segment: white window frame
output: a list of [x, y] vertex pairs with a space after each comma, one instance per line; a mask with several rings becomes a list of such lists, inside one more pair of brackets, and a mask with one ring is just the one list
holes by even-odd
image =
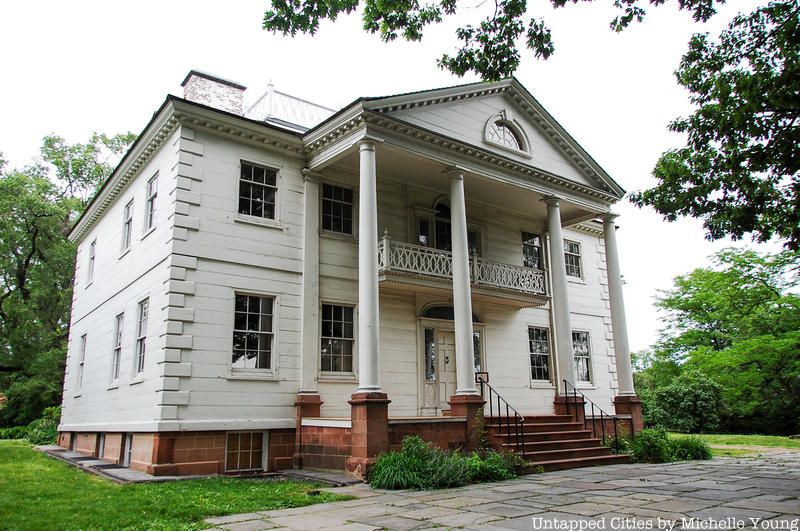
[[146, 188], [146, 192], [144, 224], [144, 232], [147, 233], [155, 228], [156, 202], [158, 194], [158, 182], [159, 172], [157, 172], [147, 181]]
[[79, 354], [77, 372], [77, 377], [76, 392], [80, 392], [82, 386], [84, 375], [85, 361], [88, 338], [88, 336], [85, 332], [80, 338]]
[[[594, 370], [592, 364], [592, 348], [591, 333], [587, 330], [573, 329], [571, 332], [571, 339], [573, 358], [573, 364], [575, 365], [576, 385], [579, 386], [589, 386], [593, 384], [594, 380]], [[575, 334], [585, 334], [586, 338], [587, 352], [586, 356], [578, 356], [575, 351]], [[589, 379], [587, 380], [578, 380], [578, 358], [587, 360], [586, 361]]]
[[[282, 185], [282, 166], [247, 156], [240, 156], [235, 182], [235, 192], [233, 210], [235, 214], [235, 220], [241, 222], [250, 223], [267, 227], [281, 229], [283, 228], [280, 221], [281, 217]], [[239, 210], [239, 201], [242, 178], [241, 180], [242, 164], [261, 167], [276, 172], [275, 189], [274, 218], [269, 218], [240, 213]]]
[[[274, 294], [258, 293], [243, 291], [234, 291], [233, 296], [233, 309], [232, 313], [230, 342], [231, 348], [229, 361], [231, 375], [235, 375], [273, 376], [276, 374], [278, 358], [278, 332], [279, 314], [278, 316], [279, 302], [278, 297]], [[270, 299], [272, 302], [272, 310], [271, 317], [272, 323], [270, 335], [271, 336], [270, 367], [262, 368], [233, 367], [232, 362], [234, 340], [236, 332], [248, 332], [244, 329], [240, 330], [235, 328], [236, 300], [236, 296], [256, 297], [262, 299]]]
[[112, 384], [118, 382], [120, 373], [122, 352], [122, 339], [124, 324], [124, 312], [115, 316], [114, 327], [114, 332], [112, 348], [111, 373], [110, 378]]
[[140, 301], [137, 306], [136, 337], [134, 356], [133, 357], [134, 361], [133, 372], [134, 376], [141, 376], [144, 372], [147, 343], [147, 329], [149, 317], [149, 297]]
[[[358, 208], [358, 197], [355, 189], [351, 186], [344, 185], [336, 182], [319, 182], [319, 196], [320, 200], [319, 211], [320, 232], [331, 235], [350, 237], [355, 237], [358, 220], [357, 212]], [[329, 186], [345, 190], [349, 190], [352, 194], [352, 202], [349, 204], [351, 208], [351, 232], [338, 231], [331, 229], [325, 228], [324, 223], [324, 206], [326, 201], [347, 205], [347, 202], [334, 199], [327, 199], [324, 194], [325, 186]]]
[[[545, 326], [540, 326], [530, 325], [526, 329], [527, 333], [528, 351], [529, 355], [528, 360], [529, 364], [530, 378], [533, 385], [552, 384], [553, 380], [553, 354], [552, 335], [549, 327]], [[533, 366], [530, 360], [531, 355], [542, 355], [538, 352], [534, 352], [531, 348], [530, 330], [537, 330], [545, 332], [546, 338], [545, 342], [547, 346], [547, 370], [548, 378], [546, 379], [535, 378], [533, 372]]]
[[87, 286], [93, 282], [94, 273], [96, 262], [96, 249], [97, 239], [95, 238], [89, 245], [88, 251], [89, 255], [88, 257], [87, 272]]
[[[417, 206], [413, 210], [413, 224], [411, 232], [413, 236], [412, 244], [432, 249], [443, 250], [438, 248], [438, 244], [436, 236], [436, 222], [437, 218], [435, 209]], [[477, 249], [479, 257], [486, 257], [487, 242], [485, 226], [475, 222], [467, 218], [467, 227], [468, 233], [473, 232], [477, 234], [479, 240]], [[429, 240], [424, 246], [420, 240], [420, 220], [427, 220], [429, 228]], [[433, 205], [443, 202], [450, 208], [449, 202], [439, 199]], [[450, 222], [452, 232], [452, 212]]]
[[[339, 301], [324, 300], [320, 301], [319, 312], [319, 329], [318, 358], [321, 378], [336, 379], [336, 378], [351, 379], [355, 376], [357, 365], [357, 323], [358, 317], [356, 305], [352, 303]], [[327, 339], [336, 339], [351, 342], [351, 371], [328, 371], [323, 369], [322, 360], [322, 342]], [[332, 306], [336, 306], [353, 309], [352, 325], [353, 329], [352, 338], [328, 336], [323, 336], [324, 305]]]
[[125, 205], [123, 211], [123, 226], [122, 230], [121, 253], [123, 254], [129, 250], [132, 244], [133, 232], [133, 214], [134, 200], [132, 199], [127, 203]]
[[[566, 276], [579, 279], [583, 279], [582, 250], [581, 242], [573, 240], [564, 239], [564, 248], [565, 272]], [[577, 265], [568, 263], [567, 256], [577, 258]], [[578, 253], [568, 250], [570, 244], [577, 246]], [[573, 274], [575, 271], [569, 268], [577, 268], [577, 275]]]
[[[492, 146], [497, 147], [520, 156], [527, 158], [532, 158], [530, 152], [530, 142], [524, 129], [516, 119], [511, 109], [503, 109], [503, 110], [489, 117], [484, 126], [484, 142]], [[515, 147], [491, 138], [491, 131], [498, 123], [509, 130], [514, 136], [519, 147]]]
[[[523, 267], [527, 267], [544, 271], [546, 269], [544, 255], [544, 238], [541, 233], [532, 231], [522, 230], [520, 231], [521, 241], [522, 261]], [[526, 236], [530, 236], [538, 238], [539, 242], [538, 251], [539, 268], [527, 265], [525, 261], [526, 260], [525, 249], [528, 247], [536, 247], [532, 244], [526, 243]]]

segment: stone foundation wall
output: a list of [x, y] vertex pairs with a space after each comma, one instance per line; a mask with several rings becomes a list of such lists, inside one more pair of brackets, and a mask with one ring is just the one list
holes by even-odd
[[111, 462], [117, 464], [121, 463], [122, 459], [121, 451], [122, 453], [123, 433], [106, 433], [104, 447], [103, 459]]
[[285, 470], [293, 468], [293, 459], [295, 451], [295, 429], [285, 429], [283, 430], [270, 430], [268, 441], [268, 456], [267, 469], [271, 471]]
[[318, 468], [344, 471], [346, 461], [351, 455], [351, 428], [336, 427], [304, 426], [302, 430], [302, 445], [301, 449], [302, 463], [303, 468]]
[[416, 435], [442, 449], [466, 448], [468, 444], [467, 425], [466, 419], [457, 421], [448, 419], [440, 421], [432, 421], [428, 420], [416, 422], [398, 421], [389, 420], [389, 450], [400, 450], [404, 437]]
[[75, 451], [87, 455], [96, 456], [97, 446], [97, 441], [98, 433], [84, 433], [83, 432], [75, 434]]

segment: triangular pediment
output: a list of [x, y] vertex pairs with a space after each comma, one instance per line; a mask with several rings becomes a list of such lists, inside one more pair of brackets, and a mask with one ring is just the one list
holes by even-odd
[[364, 100], [365, 108], [441, 135], [454, 139], [582, 185], [597, 189], [622, 198], [624, 191], [577, 143], [515, 78], [493, 83], [481, 83]]

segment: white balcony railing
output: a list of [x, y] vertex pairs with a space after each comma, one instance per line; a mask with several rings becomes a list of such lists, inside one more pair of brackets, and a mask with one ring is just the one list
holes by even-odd
[[[452, 279], [452, 254], [447, 251], [395, 241], [385, 235], [379, 242], [378, 253], [378, 265], [379, 273], [398, 273], [419, 275], [447, 279]], [[470, 278], [472, 283], [481, 286], [517, 291], [530, 294], [545, 295], [544, 271], [540, 270], [497, 262], [474, 256], [470, 260]]]

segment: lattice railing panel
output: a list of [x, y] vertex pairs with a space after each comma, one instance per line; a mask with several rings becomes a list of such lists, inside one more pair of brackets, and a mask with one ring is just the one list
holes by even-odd
[[544, 272], [540, 270], [491, 261], [480, 258], [475, 258], [476, 262], [474, 269], [474, 282], [481, 285], [487, 285], [507, 289], [517, 290], [529, 293], [545, 294]]

